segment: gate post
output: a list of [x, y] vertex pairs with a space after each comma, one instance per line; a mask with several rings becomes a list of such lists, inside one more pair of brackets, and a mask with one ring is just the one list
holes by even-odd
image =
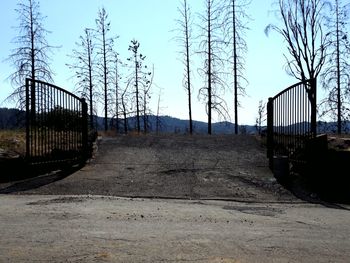
[[274, 122], [273, 117], [274, 113], [273, 108], [273, 98], [270, 97], [268, 100], [267, 107], [267, 156], [269, 159], [269, 165], [270, 169], [272, 169], [273, 155], [273, 147], [274, 149], [273, 140], [273, 124]]
[[31, 116], [29, 102], [30, 104], [29, 93], [29, 80], [30, 79], [26, 78], [26, 157], [27, 161], [30, 155], [30, 120]]
[[81, 99], [82, 107], [82, 136], [83, 160], [84, 163], [87, 159], [88, 155], [88, 116], [87, 112], [88, 112], [87, 104], [84, 98]]
[[317, 96], [317, 83], [316, 78], [314, 78], [310, 80], [310, 90], [311, 94], [310, 98], [311, 106], [311, 129], [312, 137], [315, 137], [317, 133], [317, 123], [316, 125], [317, 119], [317, 99], [316, 94]]

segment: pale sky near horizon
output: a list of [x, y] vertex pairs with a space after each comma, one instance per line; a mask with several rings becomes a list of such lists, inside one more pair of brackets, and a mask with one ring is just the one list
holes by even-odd
[[[44, 27], [51, 32], [47, 38], [50, 45], [61, 46], [53, 55], [51, 66], [54, 72], [54, 84], [72, 91], [74, 86], [70, 71], [64, 64], [71, 62], [68, 56], [75, 47], [75, 43], [86, 27], [95, 28], [95, 21], [99, 8], [104, 7], [108, 13], [111, 24], [111, 36], [116, 35], [120, 36], [115, 44], [122, 60], [130, 56], [128, 49], [130, 40], [135, 38], [141, 43], [140, 51], [147, 56], [147, 63], [150, 65], [154, 64], [155, 71], [152, 101], [151, 105], [153, 112], [156, 112], [159, 88], [162, 88], [161, 114], [188, 120], [187, 98], [186, 92], [182, 86], [183, 66], [178, 53], [179, 49], [178, 45], [173, 39], [176, 35], [173, 31], [176, 27], [175, 20], [179, 18], [177, 10], [181, 2], [177, 0], [62, 0], [40, 0], [40, 11], [45, 16]], [[239, 111], [239, 124], [254, 124], [258, 109], [259, 100], [267, 101], [268, 97], [274, 96], [278, 92], [297, 81], [285, 73], [284, 68], [285, 61], [282, 54], [287, 50], [279, 34], [272, 32], [268, 38], [264, 32], [264, 28], [270, 23], [279, 23], [271, 12], [273, 0], [252, 0], [247, 12], [252, 19], [248, 25], [251, 29], [247, 32], [246, 41], [249, 47], [246, 56], [246, 74], [249, 84], [246, 88], [247, 97], [241, 98], [241, 107]], [[12, 88], [6, 78], [15, 70], [8, 62], [4, 61], [15, 47], [10, 41], [19, 33], [13, 28], [18, 25], [17, 14], [14, 10], [17, 6], [18, 1], [10, 0], [1, 0], [0, 31], [1, 38], [0, 47], [0, 107], [11, 106], [2, 102], [11, 93]], [[198, 90], [203, 82], [195, 72], [193, 100], [193, 120], [207, 121], [207, 117], [204, 104], [197, 99]], [[193, 16], [202, 11], [205, 0], [189, 0]], [[225, 98], [230, 107], [231, 120], [233, 123], [233, 92], [227, 92]]]

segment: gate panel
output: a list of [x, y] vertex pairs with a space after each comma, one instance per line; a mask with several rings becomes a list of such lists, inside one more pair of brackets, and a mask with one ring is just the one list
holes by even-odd
[[267, 107], [267, 126], [268, 124], [267, 131], [268, 158], [270, 159], [270, 167], [271, 165], [273, 156], [279, 155], [288, 156], [292, 162], [303, 161], [302, 156], [304, 152], [306, 141], [316, 135], [316, 79], [312, 79], [298, 83], [282, 91], [274, 97], [269, 99]]
[[27, 161], [33, 164], [64, 162], [73, 161], [75, 162], [84, 160], [87, 149], [87, 108], [85, 100], [59, 87], [42, 81], [26, 79], [26, 124], [26, 155]]

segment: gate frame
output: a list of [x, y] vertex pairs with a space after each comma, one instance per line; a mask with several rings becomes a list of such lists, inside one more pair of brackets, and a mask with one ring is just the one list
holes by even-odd
[[[80, 98], [74, 94], [62, 88], [52, 84], [39, 80], [34, 80], [26, 77], [26, 146], [26, 153], [25, 158], [26, 162], [30, 165], [57, 164], [62, 164], [62, 162], [75, 163], [84, 163], [89, 156], [88, 115], [88, 109], [86, 101], [84, 98]], [[48, 159], [41, 155], [37, 156], [38, 162], [32, 155], [31, 144], [31, 125], [36, 122], [36, 106], [37, 102], [35, 96], [36, 98], [36, 90], [37, 84], [49, 87], [58, 92], [62, 92], [66, 96], [72, 100], [75, 100], [80, 103], [79, 114], [81, 114], [81, 127], [78, 131], [81, 135], [81, 150], [72, 158], [68, 158], [63, 159], [57, 158], [52, 158]], [[58, 106], [65, 110], [72, 110], [67, 107], [65, 109], [60, 96], [60, 104], [55, 102], [55, 107]], [[78, 141], [78, 138], [75, 139]]]
[[[269, 159], [269, 165], [270, 169], [273, 169], [273, 159], [275, 155], [275, 143], [274, 120], [274, 103], [277, 98], [281, 97], [289, 91], [299, 87], [301, 85], [305, 87], [305, 91], [307, 95], [308, 100], [310, 104], [310, 110], [311, 110], [309, 118], [310, 122], [310, 129], [303, 134], [298, 133], [305, 136], [306, 140], [316, 137], [317, 131], [317, 82], [316, 78], [311, 79], [299, 82], [285, 89], [279, 93], [275, 96], [268, 99], [267, 108], [267, 156]], [[287, 152], [288, 152], [288, 156], [292, 153], [285, 147]], [[304, 159], [300, 161], [305, 161]]]

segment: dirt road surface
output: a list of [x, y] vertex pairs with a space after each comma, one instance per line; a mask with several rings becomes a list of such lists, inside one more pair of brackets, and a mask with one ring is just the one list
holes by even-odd
[[131, 197], [153, 197], [199, 199], [227, 199], [248, 201], [261, 200], [291, 200], [296, 198], [278, 184], [267, 166], [266, 150], [254, 136], [177, 136], [148, 136], [121, 136], [114, 138], [103, 138], [99, 140], [97, 153], [90, 163], [74, 174], [62, 179], [59, 175], [53, 174], [14, 183], [4, 184], [0, 193], [51, 194], [90, 194]]
[[0, 262], [348, 262], [350, 257], [350, 210], [348, 205], [328, 204], [312, 204], [297, 198], [277, 183], [267, 166], [265, 149], [257, 139], [251, 136], [122, 136], [115, 138], [101, 138], [94, 158], [84, 167], [71, 175], [55, 173], [25, 180], [0, 184]]
[[243, 203], [220, 201], [157, 200], [143, 199], [128, 199], [98, 196], [11, 196], [1, 196], [0, 231], [0, 262], [349, 262], [350, 254], [350, 240], [349, 211], [329, 208], [304, 203], [290, 204]]

